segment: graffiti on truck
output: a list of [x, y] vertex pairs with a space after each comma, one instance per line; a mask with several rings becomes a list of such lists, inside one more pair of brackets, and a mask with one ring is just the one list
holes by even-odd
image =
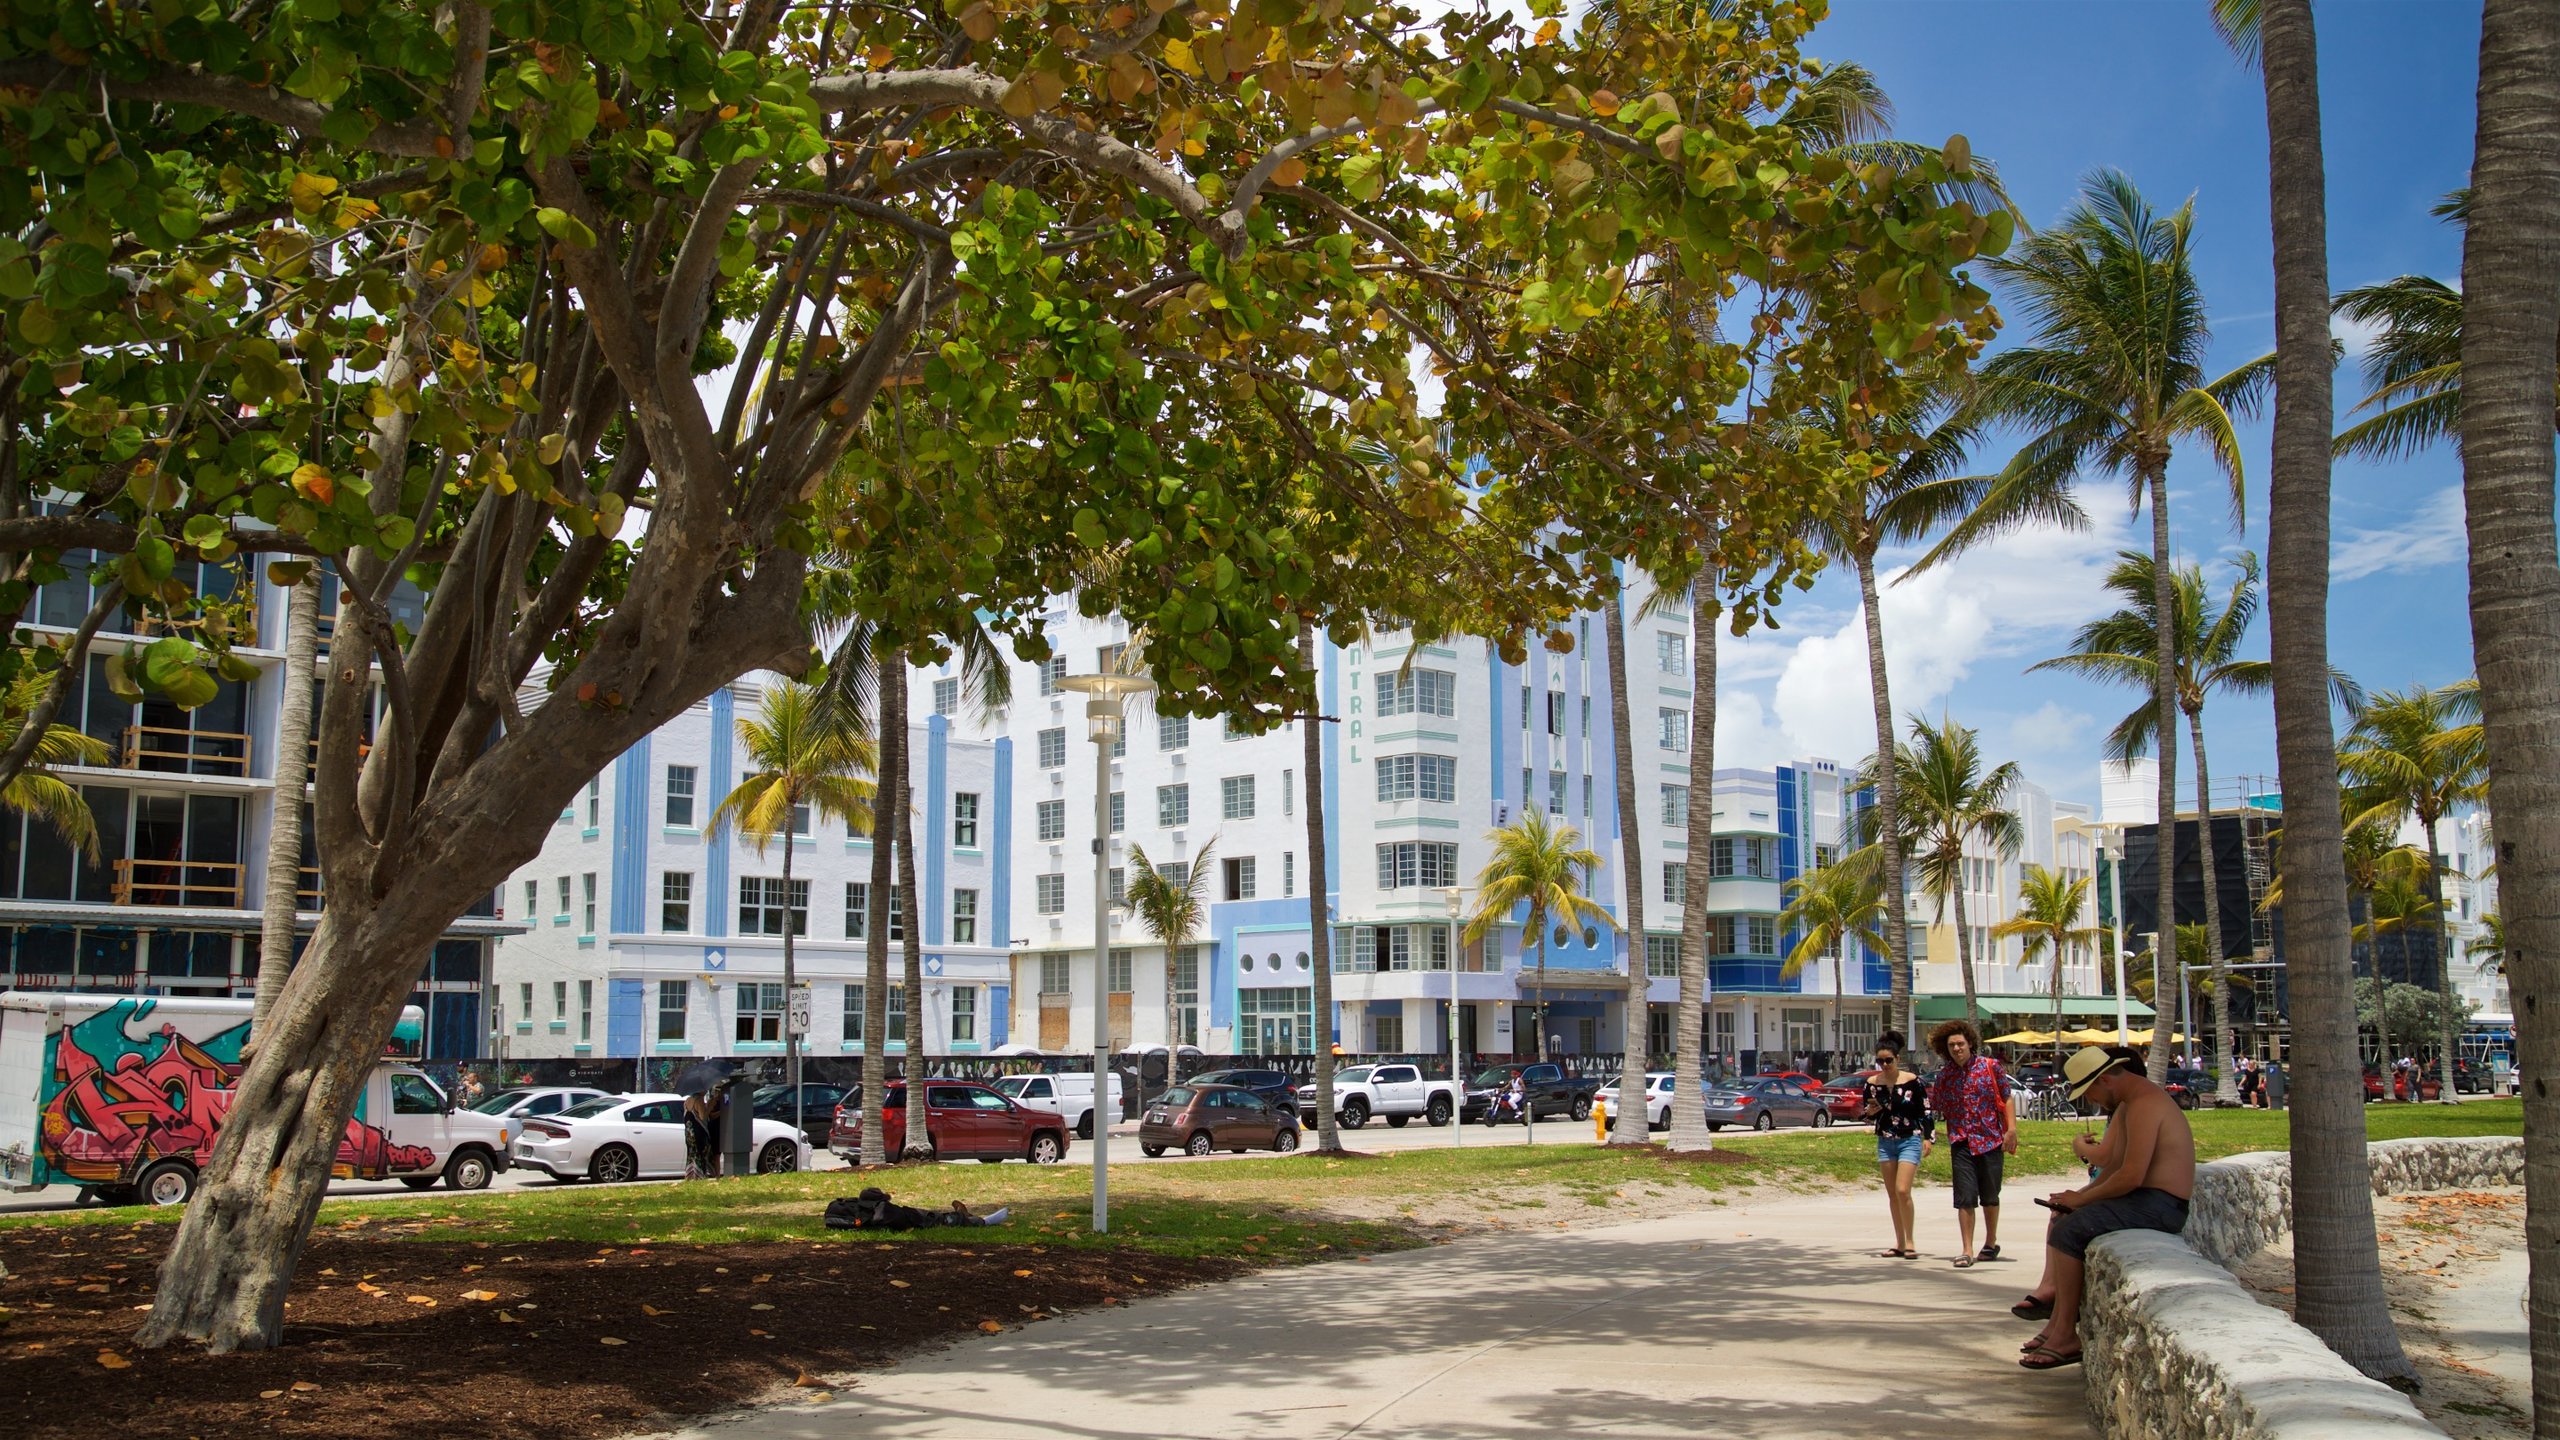
[[[53, 1173], [36, 1178], [92, 1185], [130, 1184], [144, 1167], [165, 1157], [202, 1165], [208, 1160], [233, 1096], [248, 1028], [245, 1022], [200, 1037], [187, 1035], [171, 1020], [145, 1029], [157, 1001], [129, 998], [63, 1028], [49, 1040], [39, 1147], [42, 1166]], [[397, 1145], [381, 1129], [351, 1118], [331, 1168], [338, 1178], [370, 1177], [429, 1168], [436, 1162], [431, 1148]]]

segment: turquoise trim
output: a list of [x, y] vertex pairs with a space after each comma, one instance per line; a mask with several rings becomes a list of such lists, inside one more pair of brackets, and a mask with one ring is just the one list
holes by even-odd
[[1693, 689], [1665, 686], [1657, 686], [1657, 694], [1661, 696], [1685, 699], [1693, 698]]
[[1661, 762], [1660, 768], [1663, 773], [1685, 776], [1689, 775], [1691, 767], [1685, 763]]
[[552, 1033], [566, 1033], [569, 1024], [564, 1020], [546, 1022], [546, 1028]]
[[785, 1046], [779, 1042], [736, 1042], [732, 1048], [739, 1053], [783, 1053]]
[[596, 943], [596, 936], [592, 934], [586, 934], [578, 937], [576, 943], [582, 949], [592, 948]]
[[1372, 829], [1380, 831], [1409, 828], [1448, 829], [1453, 830], [1461, 828], [1460, 822], [1454, 819], [1416, 816], [1381, 819], [1372, 822]]
[[670, 1054], [692, 1054], [692, 1047], [689, 1042], [656, 1041], [652, 1048], [653, 1053]]
[[518, 1021], [515, 1025], [515, 1031], [520, 1034], [530, 1034], [533, 1028], [532, 1021]]
[[582, 827], [581, 838], [587, 840], [593, 840], [599, 837], [601, 831], [595, 826]]
[[1417, 729], [1388, 733], [1381, 733], [1372, 737], [1373, 741], [1380, 744], [1414, 739], [1444, 741], [1456, 744], [1461, 738], [1457, 733]]
[[570, 922], [570, 916], [564, 914], [554, 916], [551, 923], [556, 927], [566, 927]]
[[663, 826], [662, 834], [669, 837], [697, 838], [702, 834], [701, 830], [697, 827]]
[[587, 1042], [581, 1042], [573, 1045], [573, 1052], [581, 1054], [592, 1053], [594, 1046]]

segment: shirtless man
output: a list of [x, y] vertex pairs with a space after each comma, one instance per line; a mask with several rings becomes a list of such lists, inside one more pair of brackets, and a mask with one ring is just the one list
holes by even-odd
[[2075, 1140], [2075, 1152], [2100, 1170], [2100, 1177], [2080, 1189], [2054, 1193], [2044, 1202], [2058, 1213], [2049, 1227], [2046, 1281], [2015, 1311], [2030, 1318], [2050, 1307], [2045, 1327], [2029, 1345], [2020, 1365], [2036, 1371], [2076, 1364], [2083, 1358], [2076, 1329], [2087, 1246], [2101, 1235], [2136, 1228], [2178, 1234], [2186, 1224], [2196, 1168], [2192, 1135], [2184, 1116], [2167, 1092], [2144, 1077], [2139, 1052], [2088, 1047], [2073, 1055], [2063, 1068], [2068, 1097], [2095, 1100], [2109, 1116], [2105, 1134], [2098, 1141]]

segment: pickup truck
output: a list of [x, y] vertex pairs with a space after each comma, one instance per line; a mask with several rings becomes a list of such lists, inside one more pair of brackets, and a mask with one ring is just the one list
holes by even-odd
[[1568, 1077], [1555, 1062], [1514, 1063], [1487, 1068], [1473, 1076], [1465, 1093], [1461, 1115], [1464, 1120], [1495, 1124], [1493, 1102], [1508, 1089], [1514, 1075], [1523, 1077], [1532, 1114], [1541, 1118], [1563, 1114], [1576, 1121], [1588, 1120], [1601, 1081]]
[[[1338, 1123], [1350, 1129], [1361, 1129], [1372, 1115], [1385, 1118], [1390, 1127], [1401, 1128], [1418, 1116], [1434, 1127], [1448, 1124], [1458, 1107], [1457, 1087], [1450, 1081], [1425, 1079], [1416, 1065], [1406, 1064], [1355, 1065], [1337, 1072], [1332, 1083]], [[1318, 1100], [1316, 1085], [1310, 1084], [1298, 1088], [1297, 1101], [1304, 1125], [1316, 1124]]]

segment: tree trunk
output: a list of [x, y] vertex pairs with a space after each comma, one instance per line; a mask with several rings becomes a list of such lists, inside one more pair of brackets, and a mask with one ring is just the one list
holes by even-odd
[[[903, 970], [902, 990], [905, 998], [907, 1071], [911, 1081], [925, 1077], [931, 1016], [922, 976], [921, 927], [924, 899], [917, 891], [913, 830], [913, 771], [911, 738], [908, 725], [909, 687], [907, 656], [901, 652], [890, 657], [885, 668], [895, 671], [894, 708], [886, 715], [901, 737], [895, 774], [896, 802], [891, 814], [896, 834]], [[904, 1147], [907, 1158], [922, 1159], [931, 1155], [930, 1136], [920, 1126], [911, 1127]], [[1107, 1092], [1096, 1097], [1097, 1125], [1107, 1123]]]
[[1306, 827], [1310, 867], [1308, 899], [1314, 1036], [1309, 1037], [1314, 1052], [1319, 1151], [1333, 1152], [1341, 1150], [1334, 1100], [1333, 1002], [1323, 780], [1322, 691], [1317, 635], [1313, 625], [1301, 625], [1299, 651], [1313, 698], [1308, 712], [1301, 721]]
[[[2179, 716], [2175, 680], [2174, 622], [2177, 613], [2164, 457], [2143, 463], [2151, 522], [2154, 569], [2154, 721], [2157, 755], [2155, 801], [2158, 814], [2155, 906], [2161, 959], [2183, 967], [2175, 936], [2175, 836], [2177, 821], [2177, 731]], [[2157, 1085], [2165, 1080], [2170, 1056], [2165, 1027], [2154, 1023], [2154, 1041], [2148, 1057], [2148, 1078]], [[2185, 971], [2178, 969], [2182, 990]]]
[[[1611, 590], [1603, 611], [1608, 628], [1607, 659], [1624, 914], [1623, 919], [1628, 973], [1617, 1106], [1610, 1144], [1641, 1145], [1650, 1139], [1645, 1084], [1649, 1014], [1642, 852], [1627, 676], [1627, 634], [1621, 588]], [[1693, 722], [1691, 762], [1695, 763]]]
[[1954, 915], [1961, 982], [1965, 1000], [1967, 1018], [1979, 1027], [1980, 1019], [1976, 979], [1966, 902], [1966, 879], [1960, 857], [1953, 897]]
[[1882, 892], [1888, 912], [1884, 931], [1889, 947], [1891, 1021], [1908, 1033], [1916, 1028], [1914, 981], [1916, 957], [1909, 953], [1904, 861], [1899, 841], [1894, 739], [1894, 719], [1871, 544], [1857, 550], [1856, 566], [1866, 630], [1871, 691], [1875, 715], [1878, 770], [1875, 801], [1882, 866]]
[[1547, 919], [1534, 904], [1529, 913], [1529, 925], [1536, 952], [1535, 970], [1538, 990], [1537, 1019], [1534, 1056], [1542, 1064], [1550, 1059], [1548, 1044], [1548, 994], [1546, 986]]
[[2199, 712], [2188, 714], [2198, 799], [2200, 852], [2204, 877], [2205, 919], [2208, 959], [2212, 984], [2213, 1061], [2216, 1106], [2236, 1106], [2240, 1103], [2234, 1064], [2230, 1011], [2231, 973], [2220, 920], [2218, 872], [2214, 850], [2208, 762]]
[[[864, 1029], [862, 1060], [864, 1123], [860, 1159], [865, 1167], [888, 1164], [883, 1103], [887, 1086], [887, 1022], [889, 981], [887, 915], [895, 874], [893, 849], [897, 833], [890, 808], [897, 802], [895, 777], [904, 771], [905, 726], [888, 721], [893, 712], [902, 717], [905, 703], [893, 700], [891, 688], [905, 679], [890, 656], [878, 656], [876, 754], [880, 773], [875, 788], [869, 879], [866, 897]], [[911, 1104], [907, 1113], [919, 1118], [925, 1111]]]
[[796, 967], [796, 941], [798, 928], [791, 903], [796, 839], [791, 830], [791, 810], [786, 807], [782, 839], [783, 854], [781, 875], [784, 925], [782, 949], [782, 984], [785, 998], [784, 1033], [786, 1073], [784, 1082], [791, 1087], [794, 1098], [793, 1121], [795, 1132], [801, 1131], [799, 1088], [801, 1077], [801, 1037], [791, 1024], [793, 1003], [798, 991]]
[[2261, 51], [2268, 115], [2277, 329], [2276, 379], [2269, 493], [2268, 615], [2278, 759], [2287, 835], [2281, 854], [2291, 1009], [2290, 1145], [2295, 1213], [2296, 1318], [2350, 1364], [2378, 1379], [2413, 1375], [2388, 1312], [2379, 1272], [2363, 1109], [2326, 628], [2330, 562], [2330, 448], [2333, 425], [2330, 289], [2326, 263], [2325, 192], [2313, 16], [2309, 0], [2262, 0]]
[[1665, 1146], [1672, 1151], [1702, 1151], [1714, 1148], [1704, 1120], [1702, 1099], [1707, 990], [1708, 860], [1712, 845], [1714, 744], [1718, 678], [1716, 579], [1713, 569], [1705, 569], [1694, 580], [1691, 608], [1692, 656], [1692, 710], [1684, 858], [1687, 869], [1680, 935], [1678, 1004], [1674, 1041], [1674, 1094]]
[[319, 582], [310, 574], [286, 592], [287, 630], [276, 756], [273, 768], [274, 801], [265, 871], [259, 965], [250, 1034], [252, 1050], [261, 1038], [292, 963], [299, 897], [305, 799], [310, 756], [318, 633]]
[[2441, 854], [2437, 846], [2437, 825], [2442, 817], [2430, 811], [2419, 815], [2426, 834], [2429, 860], [2428, 894], [2434, 913], [2439, 992], [2444, 1011], [2440, 1017], [2440, 1102], [2450, 1105], [2457, 1102], [2454, 1063], [2462, 1017], [2453, 981], [2452, 935], [2444, 907]]

